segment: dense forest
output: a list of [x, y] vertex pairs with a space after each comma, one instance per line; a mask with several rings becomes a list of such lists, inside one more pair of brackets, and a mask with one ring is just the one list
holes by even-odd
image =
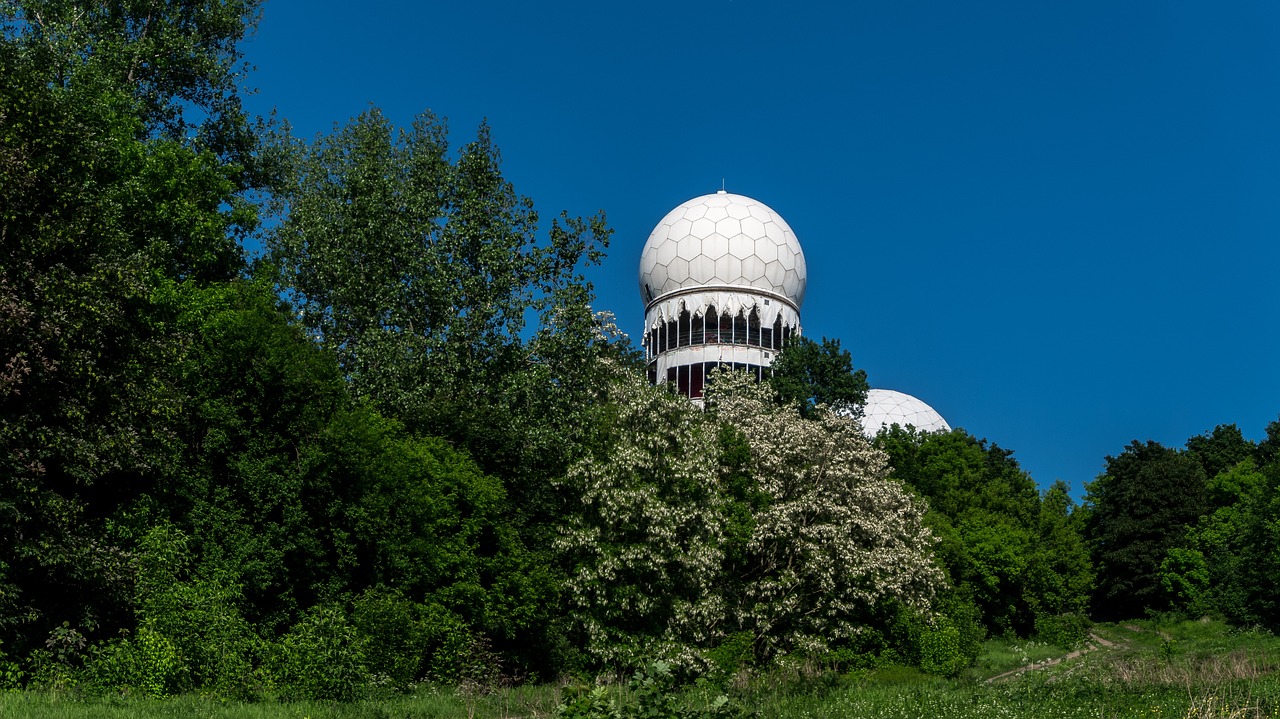
[[246, 70], [237, 47], [259, 12], [258, 2], [3, 0], [0, 20], [0, 686], [162, 694], [195, 691], [236, 698], [357, 698], [376, 686], [394, 691], [421, 682], [530, 682], [627, 670], [661, 659], [684, 678], [727, 676], [798, 659], [836, 668], [901, 664], [948, 676], [970, 664], [986, 636], [1037, 636], [1065, 646], [1083, 639], [1091, 622], [1175, 612], [1275, 630], [1280, 620], [1273, 580], [1280, 572], [1280, 421], [1256, 444], [1230, 424], [1171, 447], [1135, 441], [1109, 458], [1078, 506], [1061, 482], [1042, 491], [1007, 450], [961, 430], [927, 435], [896, 426], [867, 441], [856, 419], [867, 381], [838, 342], [795, 339], [763, 386], [727, 371], [716, 376], [703, 408], [645, 381], [642, 361], [607, 312], [595, 312], [587, 268], [601, 259], [611, 237], [603, 216], [545, 218], [502, 177], [500, 155], [486, 127], [454, 146], [443, 121], [427, 112], [400, 129], [373, 109], [311, 142], [292, 138], [286, 126], [247, 116], [239, 101]]

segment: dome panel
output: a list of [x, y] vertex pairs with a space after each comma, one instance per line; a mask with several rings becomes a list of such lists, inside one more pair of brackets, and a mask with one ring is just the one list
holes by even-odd
[[783, 267], [785, 269], [789, 271], [795, 269], [795, 254], [788, 252], [780, 251], [778, 257], [778, 261]]
[[715, 273], [717, 278], [726, 283], [733, 284], [742, 280], [743, 268], [741, 259], [730, 254], [715, 259]]
[[657, 263], [658, 253], [658, 249], [653, 246], [647, 246], [642, 253], [640, 268], [643, 275], [650, 268]]
[[694, 236], [687, 236], [682, 238], [676, 243], [667, 242], [663, 244], [670, 245], [674, 244], [677, 248], [676, 256], [689, 260], [692, 259], [703, 252], [703, 245], [702, 240]]
[[706, 205], [701, 203], [693, 204], [687, 204], [682, 216], [690, 221], [698, 219], [704, 216], [707, 210]]
[[704, 254], [700, 255], [689, 262], [689, 269], [690, 277], [699, 279], [714, 276], [716, 271], [714, 259]]
[[778, 255], [778, 246], [768, 237], [755, 240], [755, 254], [767, 263], [773, 263], [777, 261]]
[[800, 279], [794, 270], [787, 270], [784, 275], [783, 286], [787, 295], [792, 296], [796, 294], [800, 291]]
[[739, 220], [731, 218], [726, 218], [716, 222], [716, 233], [726, 237], [732, 237], [742, 233], [741, 224]]
[[695, 237], [700, 238], [704, 238], [715, 232], [715, 223], [711, 220], [707, 218], [699, 218], [693, 222], [690, 234]]
[[656, 265], [646, 275], [641, 277], [641, 289], [644, 293], [646, 283], [652, 290], [655, 298], [658, 296], [662, 289], [669, 281], [667, 270], [665, 265]]
[[768, 282], [773, 285], [781, 288], [786, 274], [785, 270], [778, 262], [771, 262], [766, 264], [765, 277]]
[[744, 279], [753, 284], [765, 278], [766, 263], [760, 257], [753, 255], [742, 259], [742, 272]]
[[773, 214], [769, 208], [757, 203], [748, 206], [748, 210], [751, 216], [763, 222], [770, 222], [773, 218]]
[[750, 217], [750, 212], [747, 207], [739, 204], [731, 204], [726, 207], [729, 217], [740, 220], [745, 218]]
[[710, 206], [704, 216], [704, 217], [717, 222], [725, 219], [729, 217], [727, 209], [722, 206]]
[[667, 233], [667, 237], [678, 238], [691, 234], [692, 221], [686, 218], [682, 217], [670, 223]]
[[702, 241], [703, 252], [709, 257], [713, 259], [725, 254], [729, 252], [729, 241], [728, 237], [717, 232], [709, 236]]
[[669, 263], [667, 269], [668, 275], [671, 281], [679, 283], [683, 282], [689, 278], [689, 261], [681, 257], [677, 257]]
[[754, 255], [756, 248], [756, 244], [753, 239], [742, 234], [733, 235], [729, 240], [729, 254], [737, 258], [742, 259]]
[[676, 256], [678, 247], [677, 243], [668, 242], [660, 245], [655, 248], [656, 263], [666, 265]]
[[765, 237], [765, 231], [764, 222], [751, 216], [742, 219], [740, 223], [741, 228], [741, 232], [754, 238], [758, 238]]

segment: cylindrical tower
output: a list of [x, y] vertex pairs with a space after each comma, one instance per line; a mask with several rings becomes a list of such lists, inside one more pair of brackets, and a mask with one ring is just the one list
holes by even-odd
[[722, 191], [686, 201], [667, 214], [653, 230], [642, 252], [639, 275], [640, 291], [646, 307], [646, 331], [643, 340], [651, 383], [670, 382], [683, 394], [694, 399], [702, 397], [707, 373], [719, 364], [748, 369], [761, 378], [788, 338], [801, 332], [799, 311], [806, 290], [807, 270], [804, 255], [793, 231], [777, 212], [755, 199]]

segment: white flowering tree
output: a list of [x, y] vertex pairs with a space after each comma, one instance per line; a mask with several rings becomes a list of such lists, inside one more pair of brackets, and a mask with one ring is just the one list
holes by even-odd
[[707, 395], [714, 416], [737, 429], [751, 448], [746, 469], [758, 497], [750, 535], [727, 581], [740, 587], [727, 611], [731, 627], [754, 634], [756, 656], [766, 659], [794, 651], [823, 651], [832, 641], [850, 638], [863, 630], [874, 609], [892, 601], [926, 612], [943, 576], [931, 557], [932, 536], [922, 523], [925, 507], [888, 475], [887, 456], [867, 443], [855, 421], [819, 407], [803, 420], [795, 407], [774, 404], [767, 388], [741, 373], [721, 372]]
[[717, 476], [717, 447], [714, 428], [699, 409], [684, 398], [646, 385], [640, 377], [606, 361], [604, 374], [610, 377], [601, 403], [599, 452], [574, 464], [562, 485], [577, 501], [576, 511], [568, 517], [556, 546], [571, 566], [566, 588], [570, 618], [588, 655], [603, 666], [630, 667], [648, 658], [663, 658], [687, 667], [699, 663], [694, 647], [706, 645], [715, 635], [725, 613], [715, 585], [721, 574], [724, 520]]
[[876, 611], [892, 602], [926, 611], [943, 576], [931, 558], [931, 535], [921, 522], [925, 508], [887, 474], [886, 455], [870, 446], [855, 422], [819, 407], [805, 420], [794, 406], [778, 406], [765, 388], [743, 374], [718, 373], [705, 412], [681, 396], [650, 387], [629, 372], [613, 366], [601, 410], [599, 451], [573, 466], [562, 486], [577, 501], [556, 545], [571, 568], [567, 585], [570, 619], [587, 654], [599, 664], [622, 669], [648, 658], [664, 658], [688, 669], [707, 665], [709, 652], [731, 636], [752, 636], [754, 657], [765, 661], [793, 652], [816, 652], [859, 633]]

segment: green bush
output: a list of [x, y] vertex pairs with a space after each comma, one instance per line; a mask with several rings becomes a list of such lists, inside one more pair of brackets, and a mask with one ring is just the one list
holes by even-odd
[[368, 688], [371, 679], [366, 662], [366, 641], [349, 622], [342, 608], [331, 605], [315, 607], [305, 614], [277, 644], [273, 653], [272, 666], [280, 695], [284, 700], [327, 700], [350, 701], [360, 698]]
[[707, 651], [705, 655], [710, 664], [710, 679], [718, 681], [725, 681], [731, 678], [741, 670], [752, 665], [755, 660], [754, 652], [755, 636], [750, 632], [739, 632], [729, 636], [718, 646]]
[[173, 642], [150, 625], [140, 627], [135, 637], [115, 640], [100, 647], [93, 647], [82, 676], [86, 687], [102, 691], [133, 693], [155, 698], [163, 698], [183, 690], [187, 685], [187, 668]]
[[607, 687], [579, 688], [557, 707], [556, 716], [562, 719], [729, 719], [752, 715], [722, 694], [710, 699], [703, 707], [693, 707], [675, 691], [671, 666], [664, 662], [654, 662], [633, 675], [624, 694], [612, 697]]
[[931, 623], [923, 624], [918, 633], [920, 667], [924, 672], [945, 676], [953, 676], [957, 674], [972, 661], [972, 657], [965, 654], [962, 650], [961, 633], [949, 617], [939, 616]]
[[1086, 640], [1092, 625], [1090, 621], [1085, 615], [1077, 613], [1068, 613], [1059, 615], [1037, 616], [1036, 621], [1036, 629], [1037, 637], [1041, 640], [1068, 649], [1076, 647]]

